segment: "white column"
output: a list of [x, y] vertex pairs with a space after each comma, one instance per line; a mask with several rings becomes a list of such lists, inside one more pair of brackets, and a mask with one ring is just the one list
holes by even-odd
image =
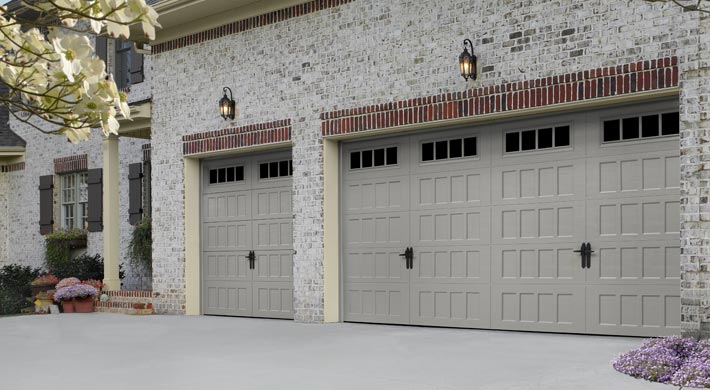
[[118, 183], [119, 177], [119, 138], [115, 134], [104, 138], [103, 145], [103, 222], [104, 244], [104, 283], [107, 290], [120, 290], [119, 266], [120, 262], [119, 229], [119, 187]]

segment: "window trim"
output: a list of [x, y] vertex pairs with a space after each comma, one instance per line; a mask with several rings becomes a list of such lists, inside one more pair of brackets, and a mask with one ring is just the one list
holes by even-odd
[[[680, 128], [678, 133], [662, 135], [662, 115], [666, 114], [679, 113], [679, 109], [673, 108], [651, 111], [636, 112], [626, 115], [618, 115], [599, 116], [599, 124], [598, 138], [600, 147], [612, 146], [620, 144], [658, 142], [667, 141], [671, 138], [680, 136]], [[630, 139], [623, 139], [623, 120], [627, 118], [632, 118], [635, 117], [639, 119], [639, 137]], [[648, 137], [642, 137], [643, 131], [642, 123], [645, 116], [658, 115], [658, 131], [659, 135]], [[609, 141], [604, 141], [604, 121], [618, 120], [620, 124], [619, 131], [619, 140]]]
[[[540, 154], [554, 152], [561, 152], [574, 150], [574, 142], [575, 142], [573, 121], [567, 121], [565, 122], [547, 123], [533, 126], [535, 127], [512, 127], [505, 130], [501, 133], [501, 138], [502, 158], [521, 155]], [[539, 139], [538, 134], [539, 130], [545, 129], [552, 128], [552, 134], [553, 146], [548, 148], [538, 148]], [[560, 127], [569, 127], [569, 145], [561, 146], [555, 146], [556, 136], [556, 129]], [[535, 149], [526, 150], [522, 150], [522, 132], [533, 130], [535, 131]], [[518, 133], [519, 145], [519, 150], [510, 152], [506, 151], [506, 136], [510, 133]]]
[[[88, 171], [76, 172], [58, 175], [60, 178], [59, 194], [60, 212], [60, 226], [64, 229], [78, 229], [85, 230], [88, 225]], [[69, 177], [73, 177], [73, 187], [68, 188], [73, 192], [74, 201], [65, 201], [65, 179]], [[67, 219], [66, 206], [71, 206], [72, 211], [71, 226], [67, 225]], [[82, 176], [87, 198], [85, 202], [81, 202]]]

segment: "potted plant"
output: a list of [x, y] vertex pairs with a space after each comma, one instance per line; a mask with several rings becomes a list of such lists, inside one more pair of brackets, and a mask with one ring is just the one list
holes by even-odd
[[101, 292], [104, 287], [104, 283], [102, 281], [94, 279], [89, 279], [81, 282], [82, 284], [89, 285], [93, 287], [98, 291]]
[[[75, 313], [75, 308], [73, 298], [67, 295], [65, 299], [65, 292], [58, 296], [55, 291], [54, 298], [56, 302], [61, 302], [63, 311], [65, 313]], [[81, 284], [81, 282], [78, 278], [70, 277], [60, 280], [55, 287], [58, 292], [68, 287], [69, 287]]]
[[[78, 313], [88, 313], [93, 312], [94, 306], [94, 299], [98, 294], [98, 290], [92, 286], [84, 284], [77, 284], [59, 288], [54, 295], [55, 299], [62, 302], [62, 304], [65, 308], [65, 313], [77, 312]], [[71, 301], [71, 311], [66, 311], [67, 303]]]
[[39, 293], [54, 289], [55, 285], [59, 282], [59, 279], [55, 276], [51, 274], [44, 274], [34, 279], [31, 283], [32, 295], [35, 296]]
[[54, 296], [53, 298], [53, 293], [50, 291], [45, 292], [43, 291], [44, 292], [40, 292], [35, 296], [36, 300], [40, 301], [40, 306], [45, 307], [51, 306], [53, 304]]

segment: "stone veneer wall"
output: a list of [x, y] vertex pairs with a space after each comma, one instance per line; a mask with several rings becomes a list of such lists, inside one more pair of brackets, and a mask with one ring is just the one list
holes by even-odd
[[[185, 302], [183, 175], [181, 139], [184, 135], [291, 118], [294, 167], [294, 235], [295, 320], [315, 323], [323, 320], [323, 198], [322, 113], [448, 93], [463, 92], [472, 87], [484, 87], [678, 55], [679, 65], [697, 58], [698, 42], [697, 13], [684, 12], [674, 4], [650, 4], [646, 2], [569, 0], [524, 2], [484, 0], [397, 1], [356, 0], [312, 13], [292, 13], [275, 23], [252, 23], [238, 33], [217, 33], [161, 46], [152, 59], [154, 68], [152, 157], [154, 177], [154, 260], [153, 289], [161, 295], [155, 302], [158, 312], [183, 314]], [[478, 81], [466, 83], [458, 74], [457, 61], [463, 39], [472, 38], [481, 73]], [[223, 86], [232, 87], [240, 114], [235, 124], [221, 120], [215, 107]]]

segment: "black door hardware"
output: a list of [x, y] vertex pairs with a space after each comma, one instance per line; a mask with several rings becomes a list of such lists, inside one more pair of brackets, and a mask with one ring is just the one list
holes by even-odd
[[582, 254], [581, 255], [581, 264], [583, 269], [586, 268], [590, 268], [591, 266], [591, 256], [594, 252], [591, 248], [591, 244], [587, 242], [588, 243], [582, 243], [580, 250], [576, 250], [573, 252]]
[[249, 261], [249, 269], [254, 269], [255, 267], [255, 260], [256, 258], [255, 253], [252, 249], [247, 256], [245, 256]]
[[412, 269], [413, 267], [413, 248], [411, 247], [407, 247], [404, 253], [399, 254], [399, 256], [404, 257], [405, 257], [406, 262], [405, 267], [406, 265], [406, 269]]

